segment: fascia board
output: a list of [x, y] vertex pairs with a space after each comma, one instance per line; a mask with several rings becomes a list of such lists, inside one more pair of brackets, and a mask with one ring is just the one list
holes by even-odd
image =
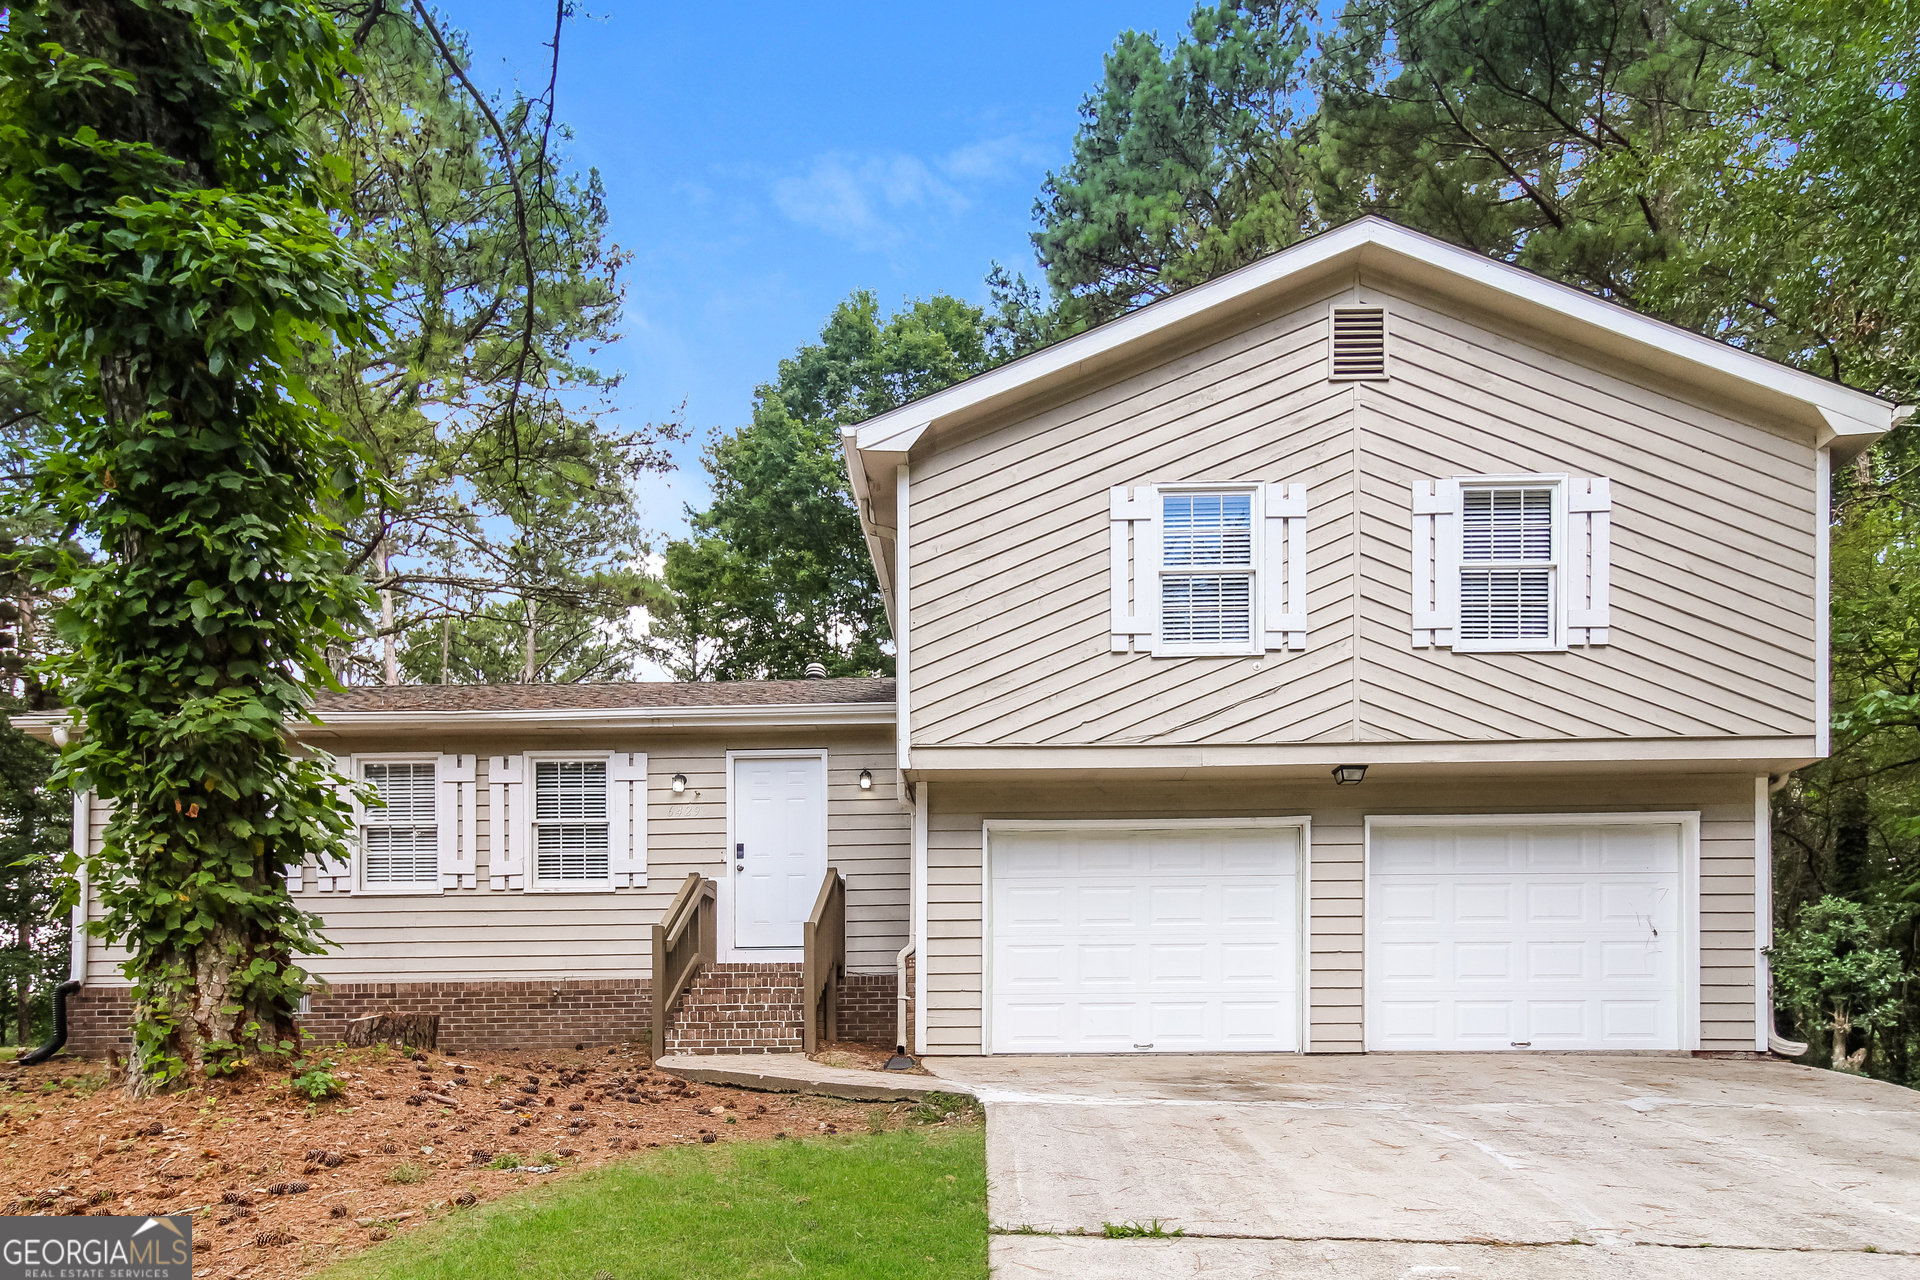
[[[701, 728], [891, 726], [895, 719], [893, 703], [852, 703], [703, 707], [484, 711], [389, 711], [337, 713], [318, 722], [288, 722], [288, 732], [297, 738], [377, 733], [462, 734], [491, 731], [667, 729]], [[50, 741], [54, 725], [68, 722], [65, 716], [13, 716], [12, 725], [39, 741]]]
[[1846, 428], [1831, 430], [1864, 443], [1891, 428], [1895, 406], [1887, 401], [1718, 342], [1534, 274], [1373, 216], [1319, 235], [1219, 278], [1159, 301], [1109, 323], [862, 423], [856, 430], [857, 449], [906, 452], [930, 427], [993, 401], [1030, 395], [1081, 372], [1102, 357], [1195, 317], [1254, 301], [1251, 295], [1284, 288], [1336, 265], [1341, 257], [1351, 254], [1445, 291], [1466, 284], [1493, 311], [1512, 311], [1532, 325], [1545, 313], [1562, 316], [1589, 339], [1604, 335], [1611, 352], [1683, 379], [1704, 373], [1803, 404], [1823, 417], [1830, 413]]

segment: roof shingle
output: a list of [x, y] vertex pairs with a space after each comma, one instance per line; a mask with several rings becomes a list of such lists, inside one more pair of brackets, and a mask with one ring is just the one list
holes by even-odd
[[742, 706], [784, 706], [865, 703], [891, 704], [896, 697], [893, 678], [841, 678], [768, 681], [688, 682], [618, 682], [574, 684], [429, 685], [362, 686], [318, 694], [312, 708], [320, 716], [373, 712], [474, 712]]

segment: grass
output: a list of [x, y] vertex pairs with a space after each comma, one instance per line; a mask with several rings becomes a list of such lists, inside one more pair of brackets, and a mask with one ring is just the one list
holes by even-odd
[[321, 1280], [574, 1280], [747, 1280], [800, 1276], [855, 1280], [982, 1278], [987, 1276], [984, 1133], [973, 1126], [779, 1142], [662, 1149], [433, 1222], [325, 1272]]

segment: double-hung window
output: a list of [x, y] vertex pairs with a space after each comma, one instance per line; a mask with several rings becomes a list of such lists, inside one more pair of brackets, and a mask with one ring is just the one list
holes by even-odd
[[1449, 647], [1464, 652], [1552, 650], [1609, 644], [1610, 604], [1611, 485], [1607, 479], [1544, 475], [1466, 476], [1414, 483], [1412, 495], [1412, 639], [1415, 647]]
[[1306, 486], [1296, 483], [1225, 482], [1146, 484], [1114, 488], [1110, 500], [1110, 632], [1114, 652], [1148, 652], [1161, 657], [1250, 655], [1272, 650], [1305, 648], [1307, 635], [1305, 580]]
[[1250, 491], [1173, 493], [1161, 494], [1160, 637], [1163, 646], [1208, 651], [1251, 651], [1254, 638], [1254, 494]]
[[1486, 645], [1508, 648], [1553, 646], [1556, 642], [1558, 538], [1557, 493], [1556, 486], [1461, 487], [1458, 649]]
[[606, 761], [534, 760], [533, 832], [534, 880], [540, 886], [604, 886], [611, 880], [608, 799], [608, 767]]
[[440, 881], [435, 765], [429, 762], [367, 762], [362, 765], [361, 779], [375, 789], [382, 804], [365, 806], [360, 814], [359, 831], [361, 887], [371, 890], [431, 887], [437, 891]]

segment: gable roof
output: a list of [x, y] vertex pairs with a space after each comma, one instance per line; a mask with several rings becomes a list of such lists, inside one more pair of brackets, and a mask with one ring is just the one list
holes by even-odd
[[[1844, 457], [1888, 431], [1901, 412], [1888, 401], [1747, 352], [1373, 215], [1309, 238], [1240, 269], [1129, 313], [1093, 329], [873, 418], [842, 433], [851, 479], [864, 514], [891, 511], [893, 471], [929, 433], [1001, 413], [1059, 386], [1106, 372], [1117, 378], [1139, 367], [1138, 359], [1179, 332], [1226, 320], [1297, 289], [1367, 266], [1519, 321], [1535, 332], [1557, 337], [1804, 425]], [[869, 537], [889, 540], [893, 530], [869, 517]]]

